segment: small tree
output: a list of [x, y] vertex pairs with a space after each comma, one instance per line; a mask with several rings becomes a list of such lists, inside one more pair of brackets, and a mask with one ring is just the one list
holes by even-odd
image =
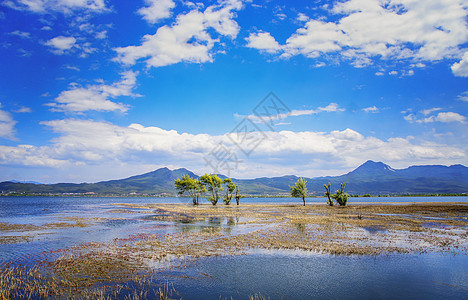
[[206, 190], [206, 189], [202, 183], [197, 179], [192, 178], [188, 175], [183, 175], [181, 179], [177, 178], [174, 182], [175, 188], [176, 188], [179, 195], [188, 194], [192, 197], [192, 200], [194, 205], [198, 205], [198, 199], [199, 195], [207, 191]]
[[240, 198], [244, 197], [240, 194], [238, 185], [234, 186], [236, 187], [236, 193], [235, 195], [236, 203], [238, 206], [240, 202]]
[[301, 177], [295, 184], [294, 186], [289, 186], [290, 188], [290, 193], [292, 197], [295, 197], [302, 198], [304, 207], [305, 205], [305, 198], [307, 195], [307, 185], [306, 187], [307, 182]]
[[226, 195], [223, 199], [224, 204], [226, 205], [230, 205], [231, 202], [233, 197], [232, 193], [233, 193], [236, 187], [236, 185], [234, 184], [230, 178], [226, 178], [223, 182], [225, 184], [226, 188]]
[[338, 189], [335, 194], [331, 195], [332, 198], [336, 200], [337, 203], [341, 206], [346, 206], [349, 196], [348, 194], [344, 192], [345, 184], [346, 183], [341, 183], [341, 187], [339, 191]]
[[217, 175], [213, 174], [206, 174], [200, 177], [200, 181], [206, 188], [211, 194], [211, 195], [208, 200], [214, 205], [216, 205], [219, 199], [219, 194], [223, 189], [222, 185], [223, 181]]
[[329, 181], [328, 186], [328, 188], [326, 184], [324, 184], [325, 190], [326, 188], [325, 197], [326, 195], [328, 199], [327, 200], [327, 204], [331, 206], [335, 205], [334, 204], [331, 198], [331, 184]]

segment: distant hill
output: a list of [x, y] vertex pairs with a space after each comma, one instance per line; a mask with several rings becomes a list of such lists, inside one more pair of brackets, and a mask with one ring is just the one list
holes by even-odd
[[[313, 194], [322, 195], [324, 191], [323, 184], [330, 182], [332, 186], [332, 190], [336, 190], [342, 182], [346, 182], [346, 192], [353, 194], [411, 194], [436, 193], [440, 194], [453, 193], [468, 193], [468, 168], [462, 165], [442, 166], [443, 165], [414, 166], [404, 169], [394, 169], [381, 162], [367, 161], [356, 169], [344, 175], [312, 178], [307, 178], [309, 192]], [[47, 184], [26, 183], [9, 181], [0, 183], [0, 192], [47, 193], [86, 193], [109, 194], [128, 194], [132, 193], [145, 194], [175, 194], [174, 183], [175, 179], [187, 174], [195, 178], [199, 176], [184, 168], [173, 170], [162, 168], [151, 172], [119, 180], [113, 180], [94, 183], [85, 183], [77, 184], [69, 183]], [[233, 179], [234, 183], [239, 184], [242, 193], [254, 195], [273, 195], [288, 194], [289, 186], [294, 184], [299, 177], [292, 175], [279, 177], [264, 177], [252, 179]]]

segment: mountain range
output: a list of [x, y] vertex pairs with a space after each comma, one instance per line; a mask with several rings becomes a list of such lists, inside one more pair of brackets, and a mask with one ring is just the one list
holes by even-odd
[[[332, 190], [336, 190], [342, 182], [346, 183], [346, 191], [351, 194], [393, 195], [404, 194], [435, 194], [468, 193], [468, 167], [461, 165], [444, 166], [440, 165], [411, 166], [405, 169], [394, 169], [381, 162], [368, 161], [345, 175], [309, 178], [305, 178], [310, 194], [323, 195], [324, 190], [323, 185], [331, 182]], [[124, 195], [133, 193], [140, 194], [160, 194], [175, 195], [174, 180], [186, 174], [197, 179], [199, 176], [184, 168], [172, 170], [161, 168], [151, 172], [123, 179], [98, 182], [94, 183], [82, 183], [78, 184], [70, 183], [46, 184], [27, 183], [15, 181], [0, 182], [0, 192], [5, 193], [77, 193], [114, 194]], [[238, 184], [242, 193], [252, 195], [288, 195], [289, 186], [294, 184], [300, 177], [293, 175], [278, 177], [264, 177], [252, 179], [233, 179], [234, 183]]]

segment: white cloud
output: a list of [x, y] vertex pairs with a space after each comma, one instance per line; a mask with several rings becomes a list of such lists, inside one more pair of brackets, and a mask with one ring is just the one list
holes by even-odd
[[[464, 51], [462, 47], [468, 40], [468, 28], [466, 20], [467, 14], [466, 6], [462, 0], [427, 0], [423, 1], [407, 0], [389, 0], [385, 1], [365, 0], [351, 0], [336, 3], [330, 12], [337, 17], [336, 21], [330, 22], [322, 20], [308, 20], [304, 27], [298, 29], [286, 42], [282, 49], [281, 57], [286, 58], [296, 55], [303, 55], [310, 58], [325, 57], [334, 62], [338, 60], [348, 60], [357, 67], [361, 67], [372, 64], [378, 59], [382, 61], [391, 60], [402, 62], [410, 61], [423, 65], [423, 61], [436, 61], [444, 59], [455, 59], [461, 57]], [[457, 76], [467, 76], [466, 61], [468, 57], [466, 53], [461, 62], [453, 65], [452, 69]], [[409, 71], [403, 75], [413, 75]]]
[[436, 111], [439, 111], [443, 109], [441, 108], [433, 108], [429, 109], [422, 110], [419, 112], [426, 116]]
[[51, 152], [51, 147], [38, 147], [31, 145], [5, 146], [0, 145], [0, 165], [34, 166], [53, 167], [59, 167], [68, 166], [71, 164], [66, 160], [62, 159], [58, 159], [52, 158], [55, 154]]
[[[433, 163], [460, 161], [466, 160], [466, 153], [461, 149], [441, 144], [423, 142], [416, 144], [411, 137], [405, 138], [398, 137], [382, 140], [369, 136], [367, 137], [349, 128], [341, 131], [336, 130], [328, 133], [307, 131], [301, 132], [284, 131], [276, 132], [266, 132], [268, 138], [257, 147], [250, 157], [245, 157], [226, 135], [217, 135], [181, 133], [173, 130], [166, 130], [156, 127], [146, 127], [139, 124], [132, 124], [126, 127], [104, 122], [98, 122], [90, 120], [66, 119], [42, 122], [41, 123], [60, 135], [51, 141], [50, 145], [42, 147], [29, 146], [5, 147], [0, 145], [0, 164], [33, 165], [41, 165], [53, 167], [67, 166], [69, 172], [73, 172], [73, 168], [82, 165], [95, 165], [98, 161], [100, 165], [119, 164], [123, 162], [133, 162], [138, 165], [150, 164], [179, 166], [202, 172], [210, 172], [203, 159], [217, 145], [221, 143], [239, 155], [245, 162], [230, 176], [247, 177], [252, 176], [251, 165], [262, 167], [259, 175], [269, 176], [281, 167], [287, 167], [291, 173], [309, 172], [304, 175], [317, 176], [315, 169], [311, 171], [309, 162], [313, 162], [316, 168], [326, 168], [332, 160], [342, 168], [354, 167], [368, 159], [383, 161], [389, 163], [396, 162], [400, 164]], [[108, 178], [113, 176], [110, 169]]]
[[106, 7], [104, 0], [4, 0], [2, 4], [13, 9], [23, 11], [27, 11], [35, 13], [44, 14], [52, 12], [59, 12], [69, 14], [75, 11], [83, 11], [100, 13], [109, 10]]
[[175, 23], [170, 26], [167, 25], [160, 27], [154, 35], [144, 35], [141, 46], [133, 46], [114, 48], [118, 55], [115, 60], [127, 65], [133, 65], [140, 59], [144, 59], [148, 67], [159, 67], [174, 64], [181, 62], [198, 63], [202, 63], [212, 61], [212, 51], [215, 45], [220, 43], [219, 38], [213, 37], [209, 29], [213, 29], [220, 37], [224, 36], [232, 38], [236, 37], [239, 31], [239, 26], [233, 19], [235, 15], [234, 11], [242, 9], [242, 2], [235, 0], [222, 2], [220, 5], [213, 5], [208, 7], [202, 12], [197, 10], [193, 10], [185, 14], [178, 15]]
[[468, 91], [466, 91], [464, 92], [457, 97], [458, 100], [468, 102]]
[[267, 32], [258, 32], [256, 33], [251, 33], [246, 39], [247, 43], [247, 47], [256, 49], [270, 53], [274, 53], [278, 52], [281, 48], [281, 47], [277, 41]]
[[331, 103], [324, 107], [319, 107], [316, 109], [302, 109], [304, 110], [296, 109], [292, 110], [288, 113], [282, 113], [274, 115], [260, 117], [254, 114], [246, 115], [242, 115], [235, 113], [234, 116], [238, 118], [247, 118], [256, 123], [260, 123], [264, 122], [264, 119], [273, 120], [271, 121], [278, 120], [282, 120], [288, 117], [294, 117], [306, 115], [314, 115], [323, 112], [341, 112], [346, 110], [339, 107], [338, 103]]
[[457, 122], [465, 124], [466, 117], [458, 113], [452, 112], [441, 112], [437, 114], [431, 115], [430, 114], [436, 111], [442, 110], [440, 108], [435, 108], [431, 109], [420, 111], [426, 117], [422, 118], [417, 118], [417, 116], [412, 113], [404, 117], [405, 120], [411, 123], [420, 123], [418, 124], [427, 123], [440, 122], [444, 123], [448, 123]]
[[370, 107], [364, 108], [361, 110], [365, 112], [368, 113], [378, 113], [379, 111], [379, 107], [378, 109], [375, 105]]
[[32, 112], [31, 108], [23, 106], [21, 106], [21, 107], [13, 111], [16, 113], [30, 113]]
[[122, 73], [122, 80], [111, 85], [100, 84], [96, 85], [92, 85], [85, 87], [74, 87], [66, 91], [62, 91], [53, 103], [47, 103], [48, 106], [52, 107], [51, 111], [58, 111], [74, 113], [80, 113], [91, 110], [98, 111], [120, 111], [125, 112], [128, 110], [128, 106], [124, 104], [111, 101], [109, 98], [115, 98], [121, 96], [137, 96], [131, 91], [135, 88], [137, 72], [127, 71]]
[[285, 20], [287, 17], [287, 15], [283, 13], [279, 12], [280, 13], [276, 13], [275, 15], [278, 19], [283, 20]]
[[1, 110], [2, 106], [0, 102], [0, 138], [13, 139], [15, 139], [15, 132], [16, 134], [15, 128], [14, 128], [17, 122], [14, 120], [10, 113], [4, 110]]
[[306, 15], [302, 13], [298, 13], [297, 20], [301, 22], [307, 22], [310, 18]]
[[344, 108], [340, 108], [338, 104], [336, 103], [331, 103], [325, 107], [319, 107], [318, 109], [319, 111], [330, 112], [334, 112], [345, 111], [345, 109]]
[[468, 77], [468, 52], [465, 52], [465, 53], [460, 61], [461, 62], [454, 63], [451, 68], [453, 73], [455, 76], [464, 77]]
[[466, 117], [463, 116], [457, 113], [451, 112], [440, 112], [442, 113], [438, 113], [435, 119], [436, 119], [436, 121], [447, 123], [450, 122], [458, 122], [465, 123]]
[[148, 22], [148, 23], [153, 24], [157, 23], [161, 20], [167, 18], [171, 16], [171, 11], [175, 6], [174, 0], [145, 0], [146, 7], [140, 8], [137, 12], [144, 17], [142, 18]]
[[17, 36], [24, 39], [29, 39], [31, 38], [31, 34], [28, 32], [26, 32], [17, 30], [12, 32], [9, 34], [11, 35]]
[[76, 39], [73, 37], [58, 36], [58, 37], [53, 38], [44, 44], [52, 48], [52, 52], [59, 55], [64, 54], [66, 51], [71, 49], [76, 46]]

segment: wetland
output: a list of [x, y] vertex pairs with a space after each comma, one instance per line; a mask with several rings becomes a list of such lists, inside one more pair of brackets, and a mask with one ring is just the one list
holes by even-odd
[[352, 203], [346, 207], [331, 207], [318, 203], [303, 206], [299, 203], [254, 203], [247, 201], [239, 206], [231, 206], [204, 204], [197, 206], [182, 203], [153, 203], [160, 199], [134, 199], [118, 198], [105, 200], [82, 198], [51, 199], [45, 198], [27, 199], [15, 204], [18, 199], [4, 198], [0, 225], [0, 297], [7, 299], [31, 298], [36, 299], [115, 299], [143, 299], [148, 298], [175, 299], [240, 299], [367, 298], [409, 297], [414, 298], [468, 298], [468, 276], [465, 271], [468, 267], [468, 202], [360, 203]]

